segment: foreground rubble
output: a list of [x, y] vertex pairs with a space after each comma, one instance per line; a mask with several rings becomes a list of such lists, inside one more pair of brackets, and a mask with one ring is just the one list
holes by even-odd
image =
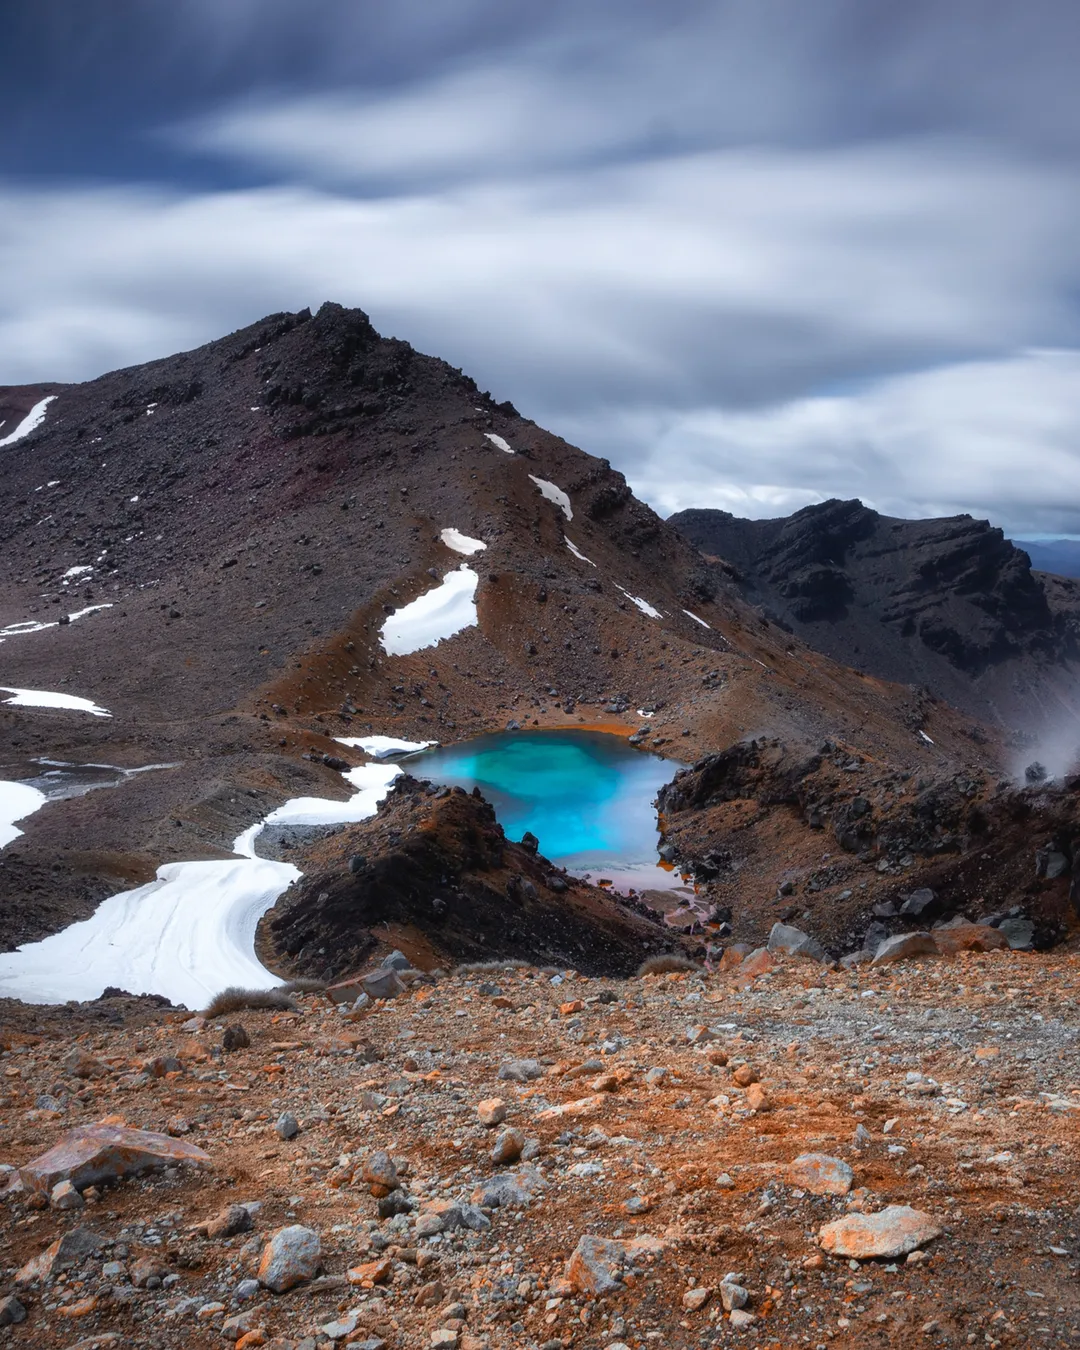
[[[352, 1011], [320, 994], [298, 997], [298, 1012], [243, 1011], [212, 1023], [166, 1008], [103, 1026], [91, 1005], [61, 1010], [6, 1005], [0, 1025], [0, 1155], [10, 1185], [0, 1208], [0, 1343], [30, 1348], [269, 1346], [276, 1350], [522, 1347], [1021, 1345], [1080, 1344], [1080, 1222], [1076, 1213], [1080, 959], [998, 950], [843, 970], [775, 952], [763, 972], [672, 973], [620, 981], [501, 967], [416, 982], [397, 998]], [[69, 1136], [100, 1124], [92, 1181], [64, 1177], [63, 1156], [86, 1157]], [[162, 1136], [137, 1141], [148, 1172], [113, 1181], [133, 1163], [121, 1125]]]

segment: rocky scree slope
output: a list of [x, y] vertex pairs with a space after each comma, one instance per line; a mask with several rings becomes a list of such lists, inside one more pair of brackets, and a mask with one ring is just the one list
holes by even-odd
[[668, 519], [699, 551], [726, 564], [723, 571], [746, 599], [820, 651], [879, 676], [925, 686], [956, 707], [1016, 731], [1037, 732], [1055, 724], [1080, 729], [1080, 581], [1033, 572], [1027, 554], [1012, 545], [999, 529], [967, 516], [913, 521], [884, 517], [857, 501], [831, 500], [774, 520], [744, 520], [719, 510], [692, 509]]
[[[347, 1015], [317, 994], [298, 998], [295, 1012], [243, 1011], [226, 1025], [120, 998], [60, 1009], [4, 1008], [0, 1150], [19, 1179], [0, 1200], [0, 1314], [8, 1343], [50, 1350], [131, 1345], [151, 1350], [200, 1350], [208, 1344], [293, 1350], [350, 1343], [396, 1350], [516, 1350], [749, 1344], [853, 1347], [1074, 1345], [1080, 1337], [1075, 1056], [1080, 978], [1076, 957], [1002, 952], [839, 972], [780, 955], [767, 971], [595, 980], [571, 971], [487, 970], [414, 983], [410, 993]], [[121, 1157], [96, 1182], [37, 1187], [36, 1158], [104, 1118], [148, 1131], [161, 1164], [135, 1177]], [[206, 1155], [201, 1166], [178, 1164], [195, 1147]]]

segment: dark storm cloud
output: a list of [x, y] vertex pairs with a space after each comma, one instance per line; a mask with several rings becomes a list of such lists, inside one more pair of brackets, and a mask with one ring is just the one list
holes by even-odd
[[758, 515], [828, 495], [859, 493], [897, 515], [970, 508], [1022, 529], [1077, 528], [1080, 490], [1073, 467], [1080, 415], [1071, 391], [1078, 345], [1080, 84], [1074, 79], [1080, 11], [1066, 4], [844, 2], [500, 5], [267, 0], [88, 7], [45, 1], [21, 8], [1, 58], [0, 257], [7, 280], [0, 308], [0, 380], [82, 376], [203, 340], [270, 310], [333, 298], [367, 307], [378, 325], [452, 360], [539, 419], [613, 458], [652, 501], [669, 508], [707, 500]]

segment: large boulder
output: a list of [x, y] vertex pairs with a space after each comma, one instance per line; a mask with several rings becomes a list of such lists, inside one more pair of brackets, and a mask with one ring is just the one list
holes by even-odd
[[208, 1166], [212, 1163], [208, 1153], [194, 1145], [164, 1134], [112, 1125], [94, 1124], [73, 1129], [44, 1154], [21, 1167], [18, 1172], [23, 1185], [29, 1190], [50, 1192], [60, 1181], [70, 1181], [77, 1190], [101, 1182], [113, 1182], [143, 1171], [174, 1166]]

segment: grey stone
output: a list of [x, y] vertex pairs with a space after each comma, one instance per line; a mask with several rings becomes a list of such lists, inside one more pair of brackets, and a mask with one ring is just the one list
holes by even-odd
[[502, 1165], [513, 1163], [519, 1159], [525, 1146], [526, 1138], [523, 1132], [517, 1129], [511, 1128], [500, 1132], [492, 1149], [491, 1156], [493, 1162]]
[[85, 1202], [81, 1194], [69, 1180], [63, 1180], [54, 1186], [50, 1194], [50, 1203], [53, 1208], [60, 1210], [74, 1210], [84, 1207]]
[[383, 967], [371, 972], [363, 976], [360, 982], [364, 993], [371, 999], [391, 999], [402, 993], [406, 987], [396, 969]]
[[474, 1203], [486, 1208], [507, 1207], [523, 1207], [530, 1204], [536, 1192], [546, 1184], [538, 1170], [529, 1166], [524, 1166], [516, 1171], [497, 1174], [476, 1188], [471, 1197]]
[[543, 1073], [543, 1068], [536, 1059], [521, 1059], [506, 1062], [499, 1067], [498, 1076], [499, 1080], [522, 1082], [534, 1080], [540, 1078]]
[[19, 1300], [12, 1295], [0, 1299], [0, 1326], [14, 1325], [24, 1321], [27, 1315], [26, 1309]]
[[871, 964], [875, 966], [922, 955], [938, 954], [939, 950], [933, 936], [928, 932], [916, 932], [905, 934], [900, 934], [886, 940], [878, 949]]
[[923, 887], [915, 890], [905, 896], [899, 912], [902, 916], [918, 918], [929, 912], [937, 900], [936, 894], [931, 888]]
[[290, 1112], [284, 1112], [279, 1117], [274, 1127], [278, 1137], [284, 1141], [294, 1138], [300, 1132], [300, 1126], [295, 1116]]
[[998, 929], [1005, 937], [1011, 949], [1024, 951], [1032, 949], [1035, 930], [1035, 925], [1031, 920], [1020, 917], [1006, 917], [997, 925]]
[[413, 969], [412, 964], [404, 954], [399, 950], [395, 950], [386, 957], [385, 957], [381, 964], [382, 968], [403, 971]]
[[818, 961], [824, 961], [828, 959], [825, 951], [814, 939], [795, 927], [782, 923], [775, 923], [770, 933], [766, 949], [771, 953], [780, 953], [791, 956]]
[[282, 1293], [305, 1281], [313, 1278], [318, 1271], [321, 1249], [319, 1237], [314, 1231], [301, 1225], [291, 1225], [279, 1229], [273, 1234], [263, 1251], [258, 1273], [259, 1282], [274, 1293]]

